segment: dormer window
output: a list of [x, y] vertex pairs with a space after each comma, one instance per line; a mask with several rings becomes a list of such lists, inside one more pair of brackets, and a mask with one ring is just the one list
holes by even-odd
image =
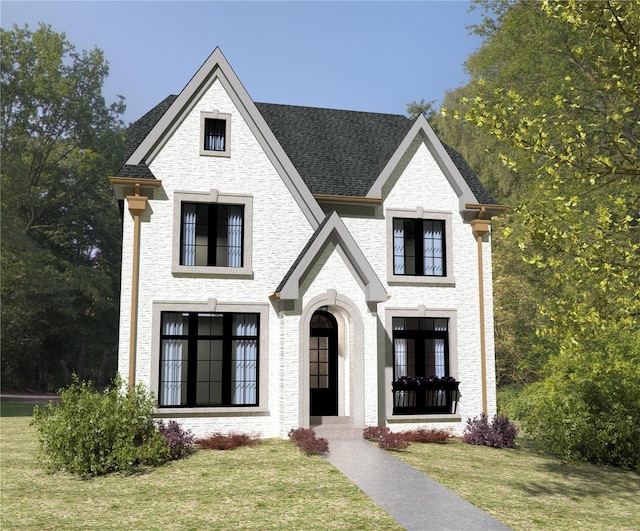
[[231, 114], [219, 113], [215, 110], [210, 112], [201, 112], [200, 141], [200, 155], [211, 156], [230, 156], [229, 148], [230, 138], [230, 126]]

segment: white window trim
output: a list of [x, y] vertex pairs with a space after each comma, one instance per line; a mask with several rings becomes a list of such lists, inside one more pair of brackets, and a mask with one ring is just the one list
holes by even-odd
[[[387, 283], [415, 284], [452, 287], [456, 285], [453, 271], [453, 241], [452, 234], [453, 230], [452, 221], [452, 216], [451, 212], [430, 211], [419, 208], [410, 210], [408, 209], [387, 209], [385, 214], [387, 219], [386, 228], [387, 254]], [[393, 224], [394, 218], [420, 219], [431, 220], [444, 220], [445, 229], [445, 260], [446, 276], [403, 275], [398, 275], [394, 274], [394, 253]]]
[[158, 397], [160, 386], [161, 319], [162, 312], [234, 313], [256, 313], [260, 314], [259, 339], [258, 375], [259, 386], [258, 395], [258, 406], [226, 407], [160, 407], [156, 410], [160, 416], [180, 417], [185, 416], [248, 416], [268, 413], [268, 364], [269, 326], [268, 322], [269, 310], [269, 305], [262, 303], [231, 303], [219, 302], [215, 299], [209, 299], [205, 302], [188, 302], [154, 301], [152, 307], [152, 328], [150, 382], [150, 388]]
[[386, 415], [387, 421], [428, 422], [436, 422], [441, 421], [448, 422], [460, 420], [462, 416], [458, 413], [454, 414], [439, 413], [411, 415], [393, 415], [393, 393], [390, 383], [393, 379], [393, 317], [413, 317], [448, 318], [449, 360], [449, 376], [454, 376], [458, 381], [458, 342], [457, 319], [457, 309], [431, 309], [421, 305], [413, 308], [387, 308], [385, 312], [385, 328], [388, 337], [386, 343], [388, 347], [385, 366], [385, 387], [384, 391]]
[[[203, 156], [226, 157], [230, 157], [230, 134], [231, 114], [218, 112], [217, 110], [202, 112], [200, 114], [199, 154]], [[225, 121], [225, 150], [204, 150], [205, 121], [206, 119], [216, 119]]]
[[[220, 193], [216, 188], [206, 192], [178, 191], [174, 192], [172, 243], [172, 264], [171, 269], [173, 274], [192, 276], [249, 276], [253, 275], [252, 266], [252, 245], [253, 197], [248, 195], [234, 195]], [[209, 266], [186, 266], [180, 264], [181, 216], [183, 202], [188, 202], [244, 205], [243, 246], [243, 267]]]

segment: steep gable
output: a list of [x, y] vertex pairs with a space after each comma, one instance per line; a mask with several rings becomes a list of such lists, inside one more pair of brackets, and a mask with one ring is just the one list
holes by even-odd
[[291, 193], [313, 227], [317, 227], [324, 217], [322, 210], [275, 137], [242, 84], [220, 50], [217, 47], [176, 98], [170, 97], [135, 123], [133, 129], [133, 139], [128, 156], [120, 173], [125, 177], [141, 175], [145, 178], [154, 178], [148, 168], [163, 146], [200, 99], [216, 81], [220, 82], [285, 183]]
[[368, 302], [380, 302], [385, 301], [387, 296], [385, 288], [350, 233], [337, 213], [331, 212], [318, 227], [289, 270], [276, 289], [275, 297], [284, 300], [294, 300], [299, 298], [299, 288], [301, 280], [329, 239], [333, 237], [342, 251], [341, 255], [345, 258], [350, 269], [363, 289]]
[[449, 184], [459, 198], [459, 211], [477, 210], [478, 205], [499, 206], [486, 191], [475, 174], [466, 163], [463, 157], [449, 146], [445, 146], [438, 138], [424, 116], [420, 115], [413, 123], [411, 128], [407, 133], [367, 193], [367, 198], [380, 198], [384, 186], [390, 178], [403, 157], [415, 140], [419, 138], [424, 144], [444, 174]]
[[[413, 122], [405, 116], [263, 103], [254, 104], [313, 195], [371, 197], [380, 191], [374, 186], [385, 167], [412, 130]], [[167, 111], [178, 96], [172, 94], [128, 128], [125, 149], [126, 161]], [[438, 140], [450, 160], [445, 162], [458, 172], [474, 196], [476, 203], [489, 205], [497, 203], [487, 191], [461, 154], [450, 146]], [[123, 165], [117, 175], [123, 177], [154, 178], [144, 162], [136, 166]]]
[[[140, 118], [130, 125], [127, 130], [126, 135], [124, 154], [124, 160], [127, 161], [135, 151], [176, 99], [178, 95], [170, 95]], [[144, 179], [155, 179], [154, 175], [149, 169], [145, 162], [143, 162], [137, 165], [123, 164], [116, 174], [117, 177], [126, 177]]]
[[426, 141], [432, 145], [432, 150], [441, 149], [437, 160], [449, 174], [457, 174], [454, 180], [459, 180], [458, 190], [468, 187], [474, 197], [467, 197], [470, 203], [496, 204], [459, 152], [438, 140], [423, 116], [414, 121], [401, 115], [362, 112], [260, 103], [256, 105], [309, 188], [314, 195], [325, 195], [363, 197], [380, 197], [380, 188], [375, 185], [395, 153], [401, 155], [407, 143], [420, 132], [428, 128], [430, 134], [423, 132]]

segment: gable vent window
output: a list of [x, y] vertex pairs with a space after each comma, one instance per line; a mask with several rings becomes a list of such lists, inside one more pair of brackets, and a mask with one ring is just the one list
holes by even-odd
[[225, 151], [226, 124], [226, 120], [205, 118], [204, 131], [204, 150], [209, 151]]
[[199, 151], [200, 155], [207, 156], [230, 157], [230, 127], [231, 115], [226, 113], [213, 112], [200, 112], [200, 144]]

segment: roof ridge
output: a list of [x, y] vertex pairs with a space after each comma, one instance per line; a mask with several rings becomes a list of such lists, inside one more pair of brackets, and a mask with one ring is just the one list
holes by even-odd
[[262, 105], [269, 106], [278, 106], [290, 108], [295, 108], [324, 111], [335, 112], [366, 114], [384, 116], [400, 117], [410, 121], [412, 120], [403, 114], [391, 113], [386, 113], [374, 111], [368, 111], [349, 109], [342, 109], [327, 107], [323, 107], [304, 105], [263, 102], [254, 102], [257, 107]]

